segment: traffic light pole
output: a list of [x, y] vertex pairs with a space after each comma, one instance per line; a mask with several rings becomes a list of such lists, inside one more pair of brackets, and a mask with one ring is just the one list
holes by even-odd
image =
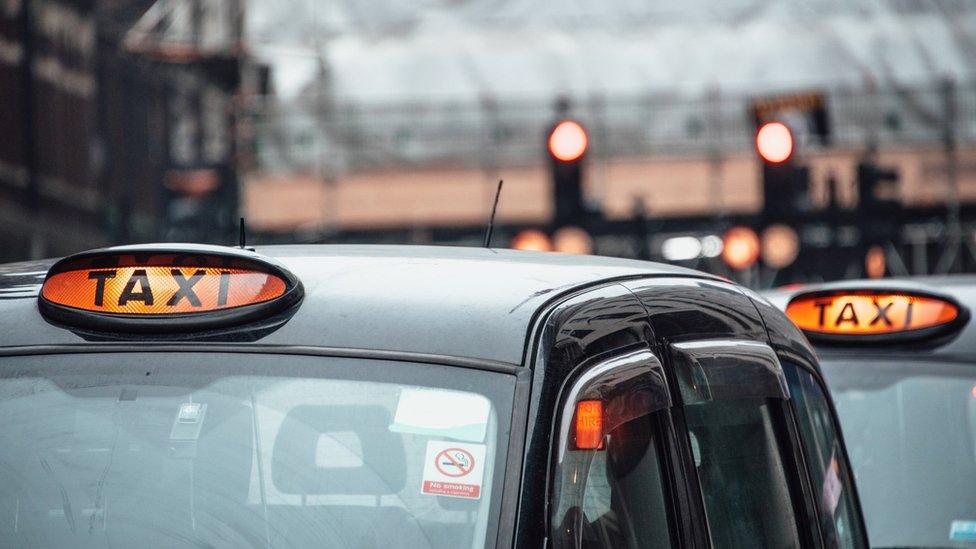
[[587, 223], [583, 187], [583, 177], [586, 153], [588, 146], [588, 135], [581, 124], [572, 119], [563, 119], [555, 123], [547, 134], [547, 142], [550, 172], [552, 177], [553, 207], [553, 230], [569, 226], [583, 226]]

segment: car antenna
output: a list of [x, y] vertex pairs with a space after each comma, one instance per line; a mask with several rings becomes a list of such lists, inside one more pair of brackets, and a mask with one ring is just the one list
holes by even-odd
[[497, 187], [493, 205], [486, 230], [483, 247], [490, 248], [491, 239], [493, 231], [493, 227], [499, 199], [503, 184], [503, 180], [500, 179]]
[[244, 216], [240, 217], [239, 242], [239, 246], [241, 249], [245, 249], [246, 243], [246, 238], [245, 221]]

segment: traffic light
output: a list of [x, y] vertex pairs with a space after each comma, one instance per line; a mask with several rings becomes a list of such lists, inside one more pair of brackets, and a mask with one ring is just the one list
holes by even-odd
[[795, 157], [795, 140], [789, 127], [780, 122], [773, 121], [764, 123], [758, 128], [756, 136], [756, 149], [762, 163], [762, 170], [764, 205], [763, 210], [765, 223], [790, 222], [799, 214], [809, 209], [809, 169], [797, 163]]
[[786, 125], [779, 122], [770, 122], [761, 126], [757, 132], [756, 143], [757, 151], [765, 162], [773, 164], [778, 164], [787, 161], [792, 155], [794, 143], [792, 133]]
[[588, 134], [579, 122], [569, 119], [563, 119], [552, 126], [547, 137], [547, 149], [549, 154], [552, 177], [554, 212], [554, 226], [559, 227], [570, 225], [583, 225], [585, 209], [583, 197], [582, 178], [585, 156], [588, 146]]

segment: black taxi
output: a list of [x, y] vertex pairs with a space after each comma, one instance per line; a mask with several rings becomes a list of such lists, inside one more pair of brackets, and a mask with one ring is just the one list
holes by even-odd
[[865, 532], [838, 424], [815, 357], [803, 336], [781, 311], [725, 281], [690, 270], [628, 260], [485, 249], [379, 246], [279, 246], [254, 249], [161, 243], [94, 250], [60, 260], [0, 265], [0, 546], [445, 548], [484, 547], [628, 548], [659, 547], [866, 547]]
[[976, 305], [976, 276], [951, 276], [877, 281], [849, 281], [804, 287], [769, 295], [809, 337], [821, 355], [821, 363], [834, 398], [850, 454], [873, 547], [976, 547], [976, 327], [970, 319], [972, 306]]

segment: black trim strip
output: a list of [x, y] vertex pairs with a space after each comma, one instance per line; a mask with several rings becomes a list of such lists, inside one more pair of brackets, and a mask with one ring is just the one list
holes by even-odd
[[[680, 531], [682, 546], [694, 549], [706, 549], [711, 547], [711, 533], [705, 506], [703, 489], [694, 460], [684, 406], [680, 404], [681, 398], [679, 383], [669, 384], [673, 402], [678, 403], [669, 410], [671, 430], [669, 441], [674, 460], [674, 473], [681, 481], [679, 497], [682, 504]], [[672, 350], [673, 343], [668, 338], [661, 338], [657, 349], [668, 378], [677, 380], [677, 358]]]
[[818, 347], [817, 351], [821, 364], [828, 360], [845, 360], [858, 361], [862, 360], [889, 361], [895, 360], [903, 363], [926, 362], [945, 364], [955, 364], [976, 365], [976, 354], [968, 353], [937, 353], [931, 352], [927, 349], [920, 351], [902, 348], [889, 349], [885, 348], [828, 347]]
[[779, 441], [781, 456], [784, 462], [784, 471], [791, 496], [798, 536], [805, 547], [826, 547], [821, 526], [818, 504], [820, 493], [815, 490], [810, 476], [811, 472], [806, 457], [793, 399], [771, 403], [769, 408], [777, 439], [786, 438]]
[[516, 385], [513, 403], [513, 410], [507, 457], [497, 531], [493, 547], [514, 547], [521, 492], [522, 464], [527, 443], [528, 421], [528, 413], [531, 396], [532, 382], [532, 370], [520, 367], [516, 373]]
[[[781, 356], [781, 362], [786, 361], [811, 375], [828, 404], [832, 428], [836, 437], [836, 442], [843, 454], [843, 467], [846, 475], [847, 485], [852, 497], [859, 528], [860, 540], [865, 542], [865, 547], [870, 546], [869, 535], [857, 483], [854, 477], [854, 473], [840, 421], [833, 399], [833, 394], [829, 389], [822, 373], [805, 358], [787, 350], [778, 350], [777, 354]], [[795, 421], [799, 421], [796, 414], [795, 402], [791, 402], [790, 406], [793, 412]], [[819, 505], [815, 505], [815, 509], [819, 512]], [[808, 467], [807, 474], [811, 473]]]
[[108, 353], [205, 352], [216, 353], [301, 355], [346, 358], [356, 358], [434, 364], [476, 369], [511, 374], [526, 370], [521, 366], [506, 362], [475, 358], [401, 351], [347, 348], [282, 345], [258, 345], [252, 344], [238, 345], [181, 342], [177, 344], [139, 343], [113, 343], [23, 346], [9, 347], [0, 347], [0, 357], [13, 356]]

